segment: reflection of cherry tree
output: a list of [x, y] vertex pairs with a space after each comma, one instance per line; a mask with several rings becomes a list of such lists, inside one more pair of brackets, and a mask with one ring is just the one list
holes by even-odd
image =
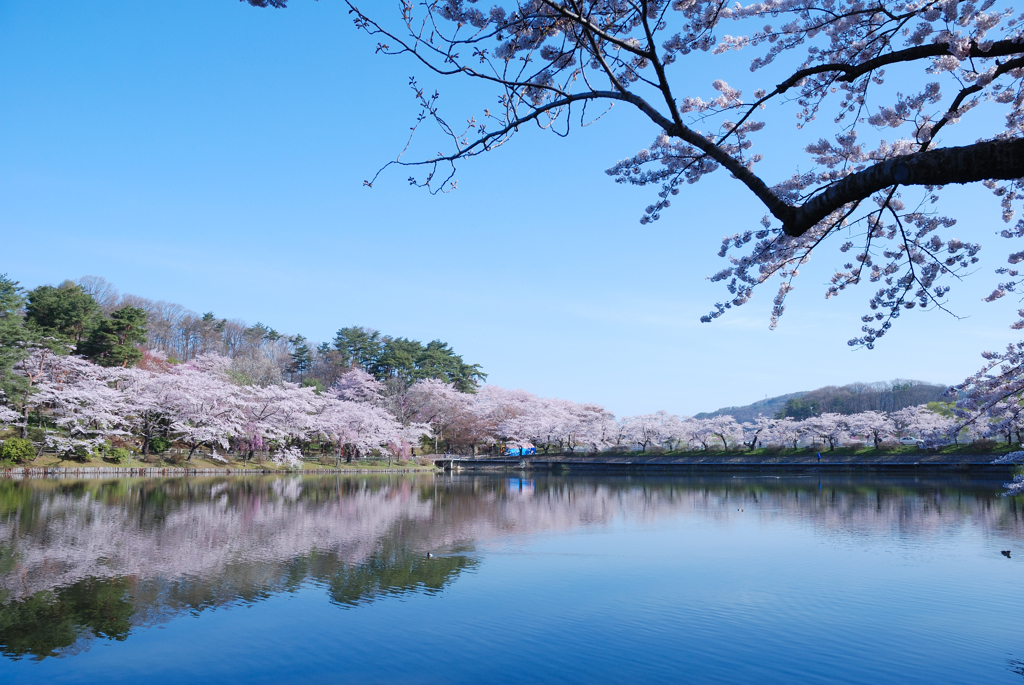
[[[296, 477], [173, 479], [158, 482], [82, 480], [67, 488], [36, 481], [5, 481], [6, 501], [19, 502], [13, 514], [0, 518], [0, 546], [13, 551], [14, 568], [0, 576], [0, 587], [15, 599], [66, 586], [86, 578], [131, 577], [135, 583], [192, 580], [220, 589], [228, 599], [248, 583], [273, 587], [295, 560], [329, 557], [340, 564], [362, 564], [384, 548], [398, 544], [423, 552], [473, 544], [482, 549], [492, 540], [540, 533], [607, 526], [619, 521], [651, 522], [683, 516], [722, 531], [738, 523], [740, 505], [752, 516], [806, 523], [826, 535], [911, 535], [929, 537], [970, 524], [988, 533], [1024, 534], [1024, 524], [1009, 502], [971, 490], [945, 500], [935, 484], [900, 483], [898, 487], [840, 483], [826, 496], [805, 481], [752, 484], [738, 489], [734, 479], [658, 480], [642, 483], [625, 480], [538, 480], [532, 498], [508, 489], [504, 478], [456, 478], [438, 495], [434, 478], [336, 477]], [[313, 563], [302, 566], [304, 573], [316, 573]]]

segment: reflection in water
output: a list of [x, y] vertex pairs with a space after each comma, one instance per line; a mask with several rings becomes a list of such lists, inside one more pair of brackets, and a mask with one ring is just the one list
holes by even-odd
[[1024, 527], [1016, 501], [998, 497], [999, 483], [958, 482], [950, 479], [780, 478], [540, 477], [530, 480], [496, 477], [257, 477], [153, 480], [0, 480], [0, 647], [8, 657], [70, 655], [85, 651], [95, 639], [126, 640], [133, 628], [163, 622], [182, 613], [247, 602], [310, 585], [322, 588], [338, 607], [356, 607], [394, 594], [440, 592], [462, 573], [478, 569], [474, 547], [495, 537], [607, 525], [618, 519], [644, 523], [683, 515], [722, 527], [752, 515], [766, 522], [791, 519], [807, 522], [823, 535], [929, 537], [968, 526], [1024, 539]]
[[6, 656], [15, 657], [34, 655], [38, 657], [55, 656], [61, 651], [76, 647], [82, 648], [89, 639], [100, 637], [118, 640], [126, 639], [132, 626], [131, 620], [135, 610], [130, 598], [128, 581], [123, 578], [88, 579], [54, 591], [41, 591], [25, 599], [12, 601], [0, 605], [0, 643]]

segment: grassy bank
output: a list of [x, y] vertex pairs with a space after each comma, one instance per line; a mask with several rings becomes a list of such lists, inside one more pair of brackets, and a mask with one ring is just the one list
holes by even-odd
[[[145, 461], [135, 458], [118, 462], [97, 458], [84, 460], [64, 459], [52, 454], [46, 454], [31, 461], [19, 463], [0, 461], [0, 468], [12, 468], [17, 467], [39, 469], [45, 468], [90, 469], [101, 468], [146, 469], [224, 469], [229, 468], [233, 471], [251, 471], [256, 472], [275, 471], [286, 472], [290, 470], [266, 460], [261, 463], [253, 460], [243, 464], [241, 460], [232, 460], [228, 463], [209, 459], [202, 455], [195, 455], [191, 461], [158, 458], [154, 461]], [[327, 471], [334, 472], [340, 470], [363, 471], [404, 469], [402, 470], [429, 472], [435, 470], [432, 464], [423, 460], [393, 460], [389, 463], [386, 459], [362, 459], [348, 463], [342, 460], [340, 464], [324, 463], [314, 460], [302, 461], [301, 471]]]

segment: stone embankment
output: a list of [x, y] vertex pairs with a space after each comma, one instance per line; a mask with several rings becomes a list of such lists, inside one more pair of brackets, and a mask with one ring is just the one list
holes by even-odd
[[433, 456], [434, 463], [443, 469], [473, 470], [628, 471], [632, 472], [667, 471], [675, 473], [703, 470], [772, 471], [813, 470], [881, 470], [906, 471], [923, 469], [981, 471], [995, 473], [1009, 472], [1014, 466], [1005, 464], [996, 465], [991, 463], [998, 455], [941, 454], [922, 452], [875, 456], [822, 454], [822, 460], [818, 461], [816, 454], [778, 457], [763, 455], [727, 454], [643, 455], [638, 454], [581, 456], [533, 455], [525, 457], [479, 457], [457, 455]]
[[0, 469], [0, 478], [4, 478], [105, 477], [181, 477], [203, 475], [235, 476], [240, 475], [268, 475], [272, 474], [287, 475], [376, 474], [399, 474], [431, 472], [422, 468], [403, 467], [383, 468], [353, 468], [337, 469], [327, 468], [303, 470], [281, 470], [250, 468], [211, 467], [203, 468], [161, 467], [84, 467], [17, 467]]

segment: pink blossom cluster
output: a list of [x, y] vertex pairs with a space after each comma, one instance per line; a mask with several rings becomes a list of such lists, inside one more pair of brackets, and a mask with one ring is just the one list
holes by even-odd
[[319, 395], [311, 388], [285, 382], [264, 387], [236, 383], [230, 373], [230, 358], [205, 354], [185, 364], [148, 363], [145, 368], [103, 368], [75, 355], [57, 355], [44, 347], [35, 351], [15, 369], [30, 378], [32, 384], [22, 401], [22, 415], [6, 410], [0, 417], [5, 424], [24, 427], [30, 414], [45, 418], [45, 444], [61, 454], [87, 453], [112, 440], [129, 440], [143, 449], [159, 434], [187, 447], [190, 459], [200, 448], [240, 451], [244, 455], [273, 448], [283, 462], [294, 466], [296, 451], [311, 442], [328, 443], [339, 453], [347, 451], [357, 456], [380, 450], [424, 430], [423, 426], [399, 424], [387, 411], [371, 402], [345, 399], [344, 387]]

